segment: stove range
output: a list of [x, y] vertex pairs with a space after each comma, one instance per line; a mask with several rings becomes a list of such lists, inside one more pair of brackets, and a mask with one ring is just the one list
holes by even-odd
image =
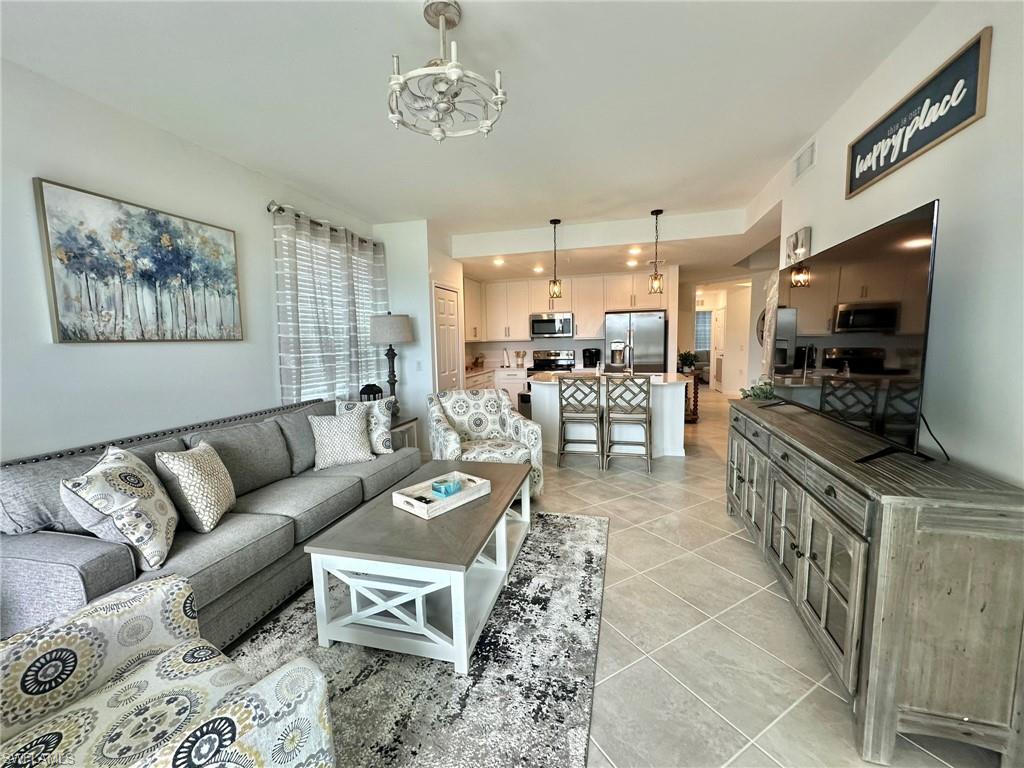
[[539, 372], [562, 371], [571, 371], [575, 366], [575, 352], [571, 350], [534, 350], [533, 355], [533, 365], [527, 369], [528, 376]]

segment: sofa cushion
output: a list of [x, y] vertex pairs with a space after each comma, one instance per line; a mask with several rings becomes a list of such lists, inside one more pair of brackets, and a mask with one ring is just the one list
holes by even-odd
[[361, 481], [364, 500], [369, 500], [403, 480], [421, 465], [421, 458], [418, 448], [406, 447], [392, 453], [378, 456], [372, 461], [328, 468], [317, 472], [317, 476], [344, 477], [357, 478]]
[[160, 567], [169, 553], [178, 523], [178, 516], [174, 505], [156, 474], [139, 458], [129, 451], [110, 445], [96, 464], [81, 476], [62, 479], [61, 495], [66, 507], [83, 526], [103, 540], [126, 543], [133, 549], [140, 570], [153, 570]]
[[373, 460], [368, 431], [368, 407], [362, 403], [347, 403], [345, 409], [334, 416], [308, 416], [313, 432], [316, 452], [315, 459], [315, 470], [320, 470], [334, 466], [353, 464]]
[[265, 514], [256, 515], [228, 512], [212, 532], [201, 534], [183, 527], [177, 535], [171, 553], [161, 570], [146, 572], [139, 577], [144, 580], [175, 573], [188, 578], [193, 587], [197, 607], [201, 608], [290, 551], [294, 545], [294, 525], [288, 517]]
[[180, 516], [194, 530], [200, 533], [207, 533], [215, 527], [224, 514], [232, 508], [236, 499], [233, 483], [227, 470], [215, 449], [204, 441], [194, 448], [179, 452], [161, 452], [157, 454], [158, 473], [167, 488]]
[[314, 466], [315, 452], [314, 436], [307, 417], [311, 415], [318, 416], [326, 416], [335, 414], [335, 403], [331, 401], [322, 401], [285, 414], [276, 416], [269, 420], [278, 423], [284, 436], [290, 455], [292, 466], [292, 474], [296, 475]]
[[192, 433], [186, 436], [186, 443], [192, 449], [204, 440], [214, 448], [226, 467], [233, 481], [236, 497], [291, 475], [291, 460], [285, 440], [279, 424], [272, 420]]
[[256, 514], [268, 514], [288, 517], [294, 521], [296, 542], [302, 542], [354, 509], [362, 500], [362, 489], [359, 479], [354, 477], [325, 477], [323, 472], [308, 471], [298, 476], [282, 480], [251, 492], [236, 501], [235, 511], [239, 513]]

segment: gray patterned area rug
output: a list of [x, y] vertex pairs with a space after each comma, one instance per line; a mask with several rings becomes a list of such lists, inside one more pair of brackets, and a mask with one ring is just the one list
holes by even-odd
[[298, 655], [306, 655], [319, 665], [328, 679], [338, 766], [357, 768], [465, 768], [522, 766], [584, 768], [592, 704], [608, 531], [604, 518], [537, 513], [505, 588], [480, 636], [467, 675], [458, 675], [449, 663], [338, 643], [327, 649], [317, 646], [312, 588], [296, 598], [228, 653], [253, 678], [259, 678]]

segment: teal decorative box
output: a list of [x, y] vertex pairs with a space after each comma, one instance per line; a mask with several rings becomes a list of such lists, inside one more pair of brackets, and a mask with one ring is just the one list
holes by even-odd
[[443, 498], [452, 496], [460, 491], [462, 487], [461, 482], [455, 478], [446, 477], [432, 481], [432, 489], [433, 493]]

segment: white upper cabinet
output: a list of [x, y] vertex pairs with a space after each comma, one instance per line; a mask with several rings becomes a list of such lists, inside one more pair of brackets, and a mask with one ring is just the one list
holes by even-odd
[[509, 330], [507, 338], [511, 340], [524, 341], [530, 340], [530, 325], [529, 321], [530, 309], [529, 291], [528, 282], [524, 281], [512, 281], [507, 283], [507, 323]]
[[464, 281], [464, 335], [466, 341], [479, 341], [483, 339], [485, 331], [483, 325], [484, 319], [482, 301], [482, 288], [480, 283], [467, 277]]
[[898, 258], [890, 261], [876, 261], [844, 264], [840, 267], [838, 297], [837, 303], [882, 302], [900, 301], [904, 294], [903, 290], [905, 279], [906, 263]]
[[504, 340], [508, 339], [508, 296], [506, 283], [484, 283], [485, 340], [492, 341]]
[[921, 260], [907, 269], [905, 274], [898, 333], [902, 334], [919, 335], [924, 334], [927, 318], [927, 298], [928, 270], [929, 264], [927, 260]]
[[573, 307], [575, 330], [575, 339], [599, 339], [604, 337], [604, 306], [603, 295], [605, 277], [600, 276], [573, 277]]
[[633, 274], [626, 274], [604, 275], [604, 311], [629, 310], [633, 308]]
[[810, 282], [807, 286], [790, 288], [788, 305], [797, 309], [797, 335], [829, 335], [831, 331], [839, 279], [838, 269], [834, 267], [816, 267], [812, 265], [810, 271]]
[[562, 297], [558, 299], [550, 299], [548, 291], [548, 278], [543, 279], [534, 279], [529, 281], [529, 295], [530, 313], [571, 312], [572, 308], [573, 278], [562, 278]]

